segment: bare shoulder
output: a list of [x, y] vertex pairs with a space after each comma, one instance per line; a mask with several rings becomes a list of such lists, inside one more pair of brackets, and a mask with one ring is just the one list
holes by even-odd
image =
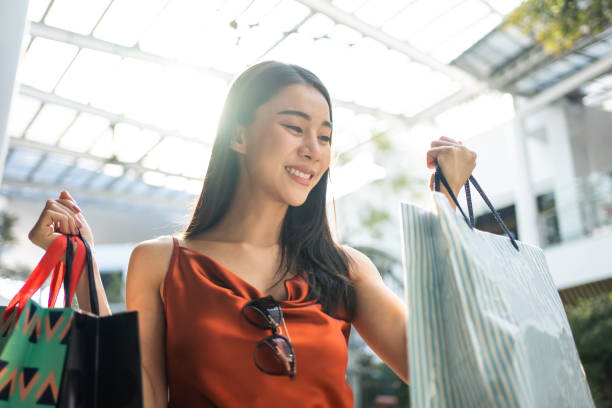
[[376, 279], [374, 280], [382, 279], [378, 270], [373, 262], [367, 255], [360, 251], [347, 245], [342, 244], [342, 248], [347, 256], [349, 257], [350, 263], [350, 270], [351, 278], [357, 283], [364, 280], [369, 280]]
[[152, 287], [159, 287], [163, 281], [165, 276], [172, 256], [173, 248], [173, 241], [172, 236], [162, 236], [157, 238], [140, 242], [133, 250], [130, 257], [128, 272], [128, 280], [139, 282], [139, 286]]

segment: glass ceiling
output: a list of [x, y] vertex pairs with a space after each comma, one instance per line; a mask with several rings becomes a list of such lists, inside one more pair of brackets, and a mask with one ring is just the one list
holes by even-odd
[[[470, 78], [464, 71], [447, 65], [498, 26], [520, 0], [367, 0], [301, 1], [287, 0], [30, 0], [30, 30], [18, 75], [20, 85], [10, 113], [8, 133], [10, 141], [3, 186], [4, 194], [22, 192], [32, 186], [58, 191], [61, 187], [99, 194], [139, 194], [145, 196], [191, 197], [200, 191], [220, 111], [231, 79], [248, 66], [268, 58], [300, 64], [316, 73], [328, 87], [335, 103], [334, 149], [337, 155], [369, 139], [373, 133], [399, 122], [409, 126], [419, 122], [420, 115], [462, 92], [473, 92], [462, 78]], [[411, 52], [363, 34], [362, 26], [377, 30], [388, 38], [401, 41]], [[381, 170], [373, 164], [353, 165], [347, 175], [362, 180], [354, 172], [372, 173]], [[336, 12], [331, 17], [317, 12], [316, 2], [331, 5]], [[577, 58], [570, 63], [582, 64]]]

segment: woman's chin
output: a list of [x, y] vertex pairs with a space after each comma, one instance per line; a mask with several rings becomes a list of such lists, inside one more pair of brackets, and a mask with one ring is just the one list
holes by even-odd
[[308, 196], [306, 195], [307, 196], [299, 197], [292, 197], [290, 198], [286, 201], [289, 206], [298, 207], [304, 204]]

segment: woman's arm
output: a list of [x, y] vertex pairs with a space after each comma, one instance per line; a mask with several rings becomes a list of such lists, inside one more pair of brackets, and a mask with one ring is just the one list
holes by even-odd
[[368, 345], [404, 382], [409, 383], [409, 365], [407, 349], [408, 342], [407, 333], [407, 306], [385, 284], [377, 268], [367, 256], [354, 248], [344, 245], [343, 247], [351, 260], [351, 276], [355, 283], [357, 307], [353, 322], [354, 327]]
[[168, 267], [172, 251], [172, 241], [166, 237], [143, 242], [133, 250], [129, 262], [126, 287], [126, 310], [138, 310], [138, 315], [141, 352], [144, 408], [166, 408], [168, 404], [168, 390], [166, 374], [165, 335], [165, 314], [162, 300], [160, 296], [160, 286]]

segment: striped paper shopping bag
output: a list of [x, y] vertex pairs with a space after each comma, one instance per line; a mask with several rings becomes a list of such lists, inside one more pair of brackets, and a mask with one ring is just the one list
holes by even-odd
[[413, 407], [594, 407], [562, 303], [549, 272], [541, 249], [514, 240], [474, 229], [472, 221], [455, 213], [444, 195], [434, 191], [435, 211], [429, 211], [414, 205], [401, 203], [403, 228], [402, 239], [407, 301], [409, 311], [408, 332], [411, 387], [411, 402]]

